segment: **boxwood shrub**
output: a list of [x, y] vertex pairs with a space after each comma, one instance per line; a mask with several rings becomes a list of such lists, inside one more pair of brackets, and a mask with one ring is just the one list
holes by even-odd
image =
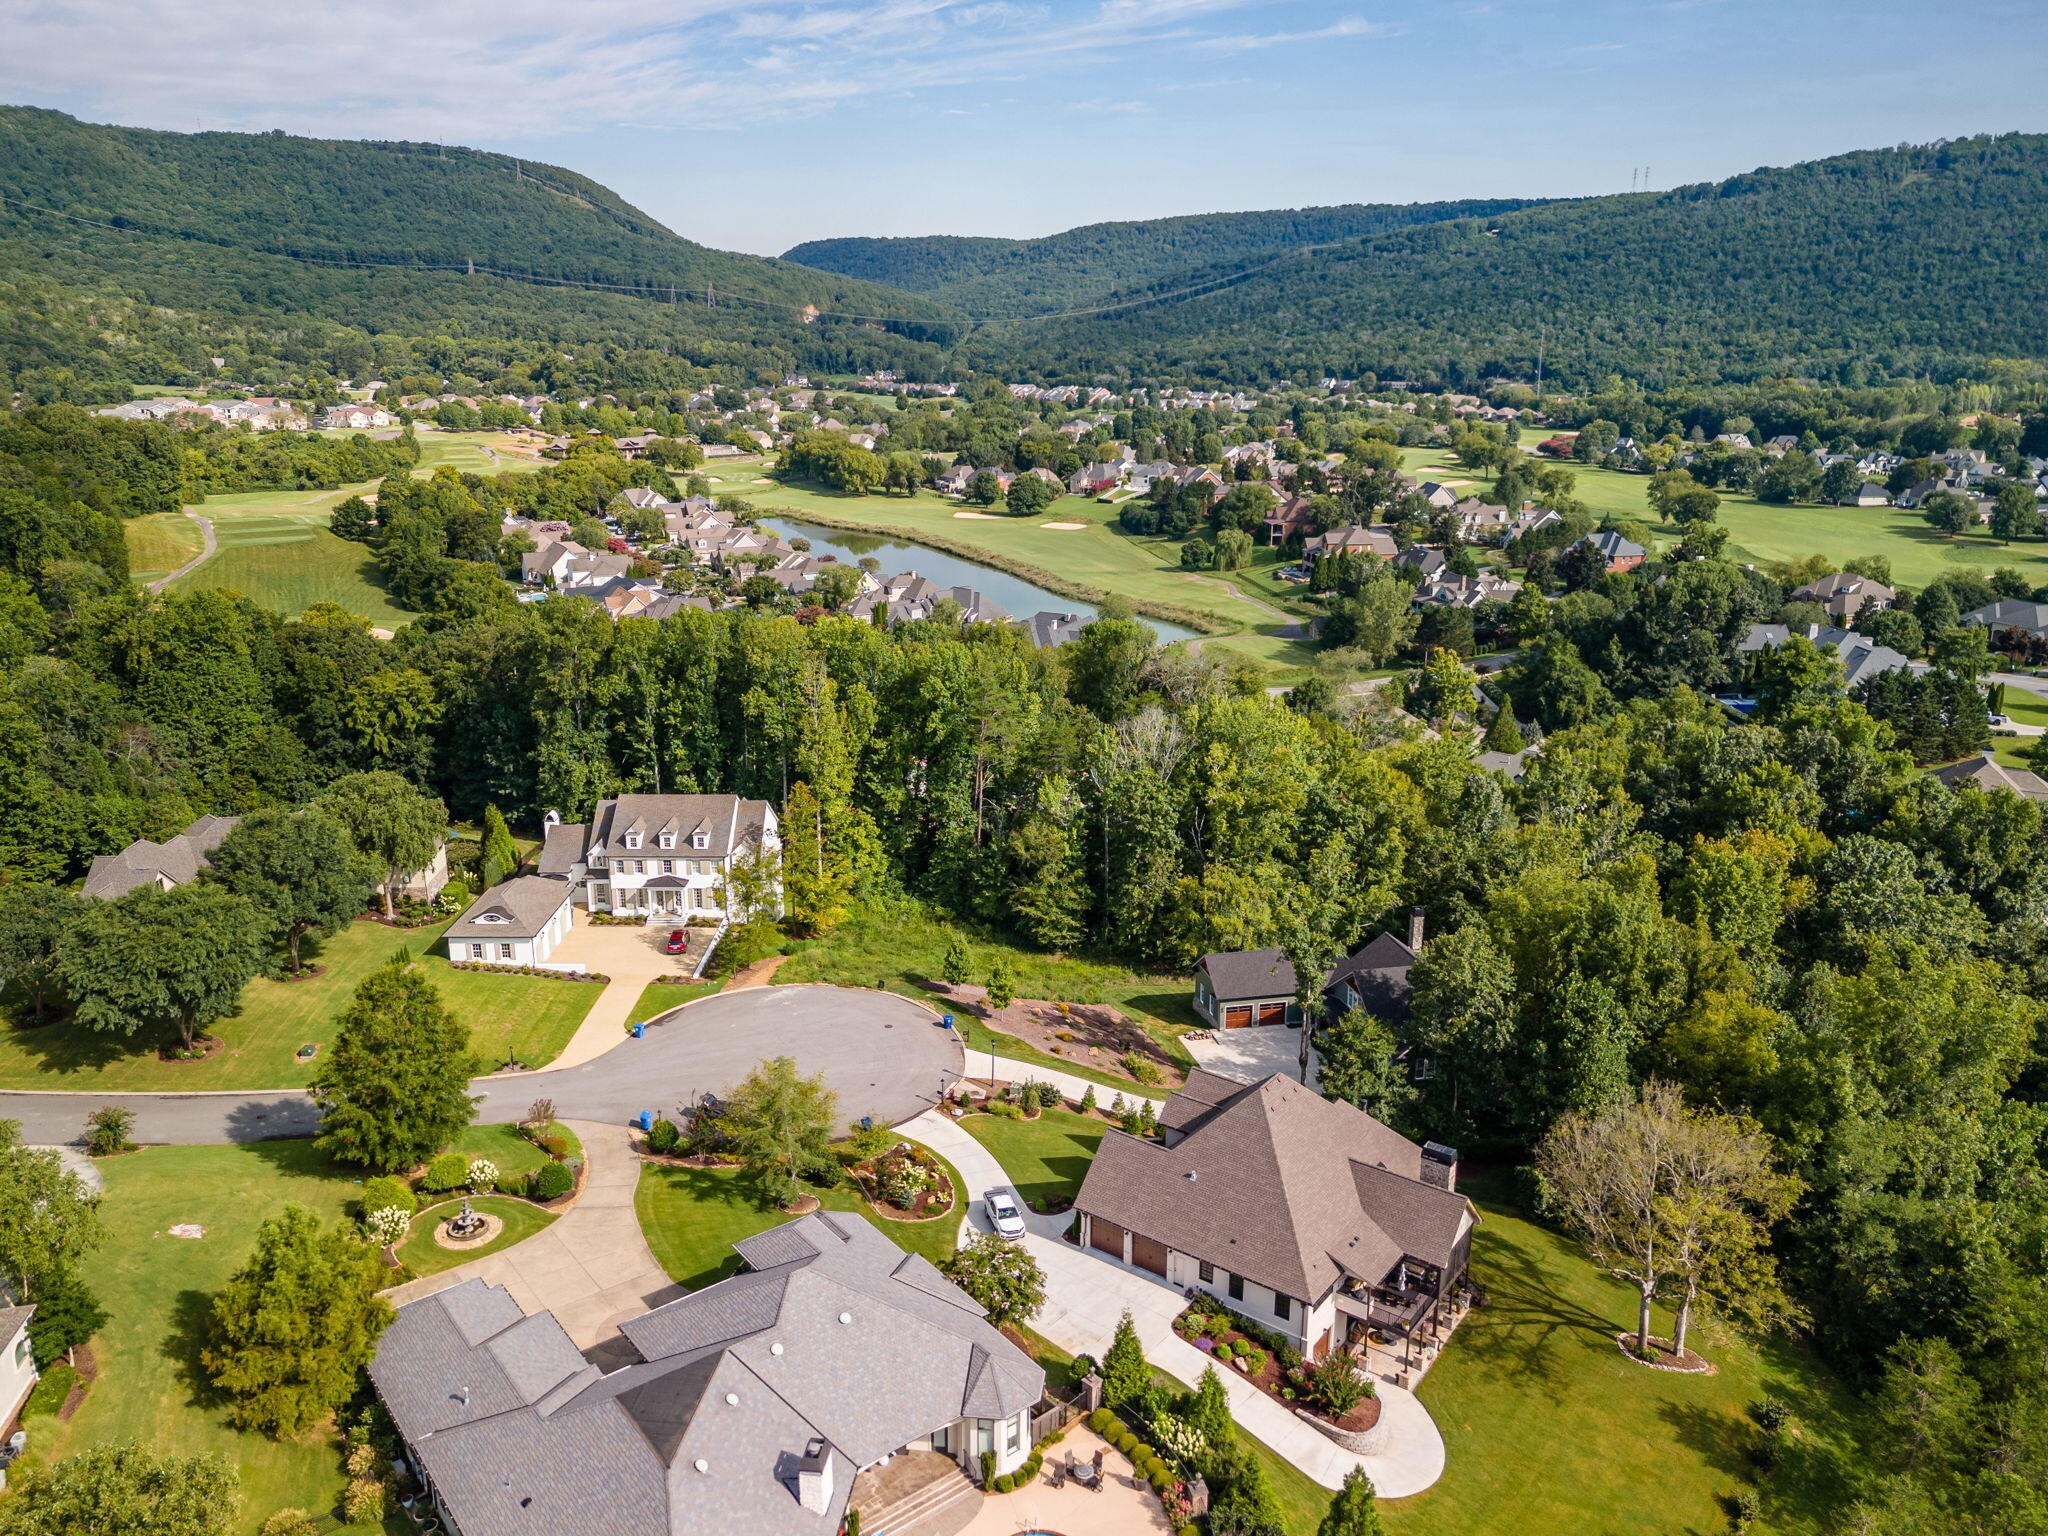
[[574, 1186], [574, 1175], [565, 1163], [549, 1162], [536, 1169], [531, 1176], [528, 1189], [529, 1197], [536, 1200], [552, 1200], [568, 1194]]
[[462, 1152], [444, 1152], [432, 1160], [421, 1180], [421, 1187], [431, 1193], [443, 1193], [465, 1187], [468, 1181], [469, 1159]]
[[416, 1212], [418, 1205], [417, 1198], [408, 1184], [397, 1178], [389, 1176], [376, 1176], [365, 1181], [361, 1197], [361, 1210], [365, 1213], [386, 1208], [399, 1208], [409, 1215]]

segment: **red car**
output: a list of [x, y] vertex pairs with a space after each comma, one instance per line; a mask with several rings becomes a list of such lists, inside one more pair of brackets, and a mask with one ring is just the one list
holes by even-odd
[[667, 954], [675, 955], [684, 953], [688, 943], [686, 931], [681, 929], [677, 929], [670, 932], [665, 942], [665, 950]]

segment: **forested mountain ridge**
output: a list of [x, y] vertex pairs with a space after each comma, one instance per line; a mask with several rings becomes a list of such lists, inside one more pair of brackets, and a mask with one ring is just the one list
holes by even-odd
[[[221, 355], [252, 328], [306, 331], [300, 350], [316, 355], [338, 344], [319, 321], [361, 332], [633, 347], [717, 364], [749, 357], [758, 371], [779, 359], [821, 367], [868, 361], [903, 364], [920, 354], [905, 342], [953, 338], [948, 308], [935, 300], [769, 259], [715, 250], [680, 237], [598, 184], [567, 170], [455, 146], [315, 140], [276, 134], [175, 133], [87, 124], [52, 110], [0, 106], [0, 272], [33, 290], [9, 295], [15, 318], [0, 328], [0, 354], [13, 372], [36, 367], [96, 367], [95, 342], [61, 323], [83, 289], [93, 308], [135, 299], [191, 318], [170, 344], [180, 356], [148, 359], [163, 378], [204, 346]], [[849, 324], [835, 316], [876, 317], [891, 324]]]
[[1195, 269], [1240, 262], [1305, 246], [1327, 244], [1454, 218], [1481, 218], [1531, 205], [1530, 199], [1472, 200], [1409, 204], [1358, 204], [1098, 223], [1035, 239], [940, 236], [885, 238], [852, 237], [804, 242], [784, 253], [784, 260], [939, 297], [980, 318], [1009, 318], [1107, 302]]
[[1231, 262], [1164, 275], [1151, 286], [1160, 299], [1098, 315], [983, 327], [961, 351], [961, 362], [1003, 373], [1065, 378], [1183, 377], [1237, 382], [1373, 374], [1459, 384], [1494, 375], [1533, 377], [1541, 353], [1548, 376], [1574, 386], [1620, 372], [1651, 385], [1795, 375], [1853, 384], [1889, 377], [1971, 374], [1997, 359], [2048, 359], [2048, 311], [2039, 302], [2048, 265], [2048, 136], [2016, 134], [1861, 152], [1655, 193], [1552, 202], [1484, 218], [1441, 220], [1233, 272]]

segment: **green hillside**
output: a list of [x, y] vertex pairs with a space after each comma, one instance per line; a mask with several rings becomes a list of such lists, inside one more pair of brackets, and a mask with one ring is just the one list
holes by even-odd
[[1121, 295], [1163, 285], [1190, 269], [1248, 262], [1285, 251], [1359, 238], [1453, 218], [1480, 217], [1531, 205], [1525, 198], [1410, 204], [1370, 204], [1204, 215], [1088, 225], [1039, 239], [1021, 240], [948, 236], [828, 239], [802, 243], [785, 253], [784, 260], [935, 296], [979, 318], [1010, 318], [1113, 301]]
[[[1570, 385], [1620, 372], [1652, 384], [1800, 375], [1850, 384], [1891, 377], [1979, 372], [1992, 358], [2048, 359], [2048, 309], [2042, 308], [2040, 253], [2048, 239], [2048, 136], [2008, 135], [1859, 153], [1662, 192], [1549, 203], [1491, 217], [1438, 221], [1243, 270], [1243, 262], [1177, 272], [1152, 284], [1159, 300], [1092, 317], [991, 326], [974, 334], [963, 358], [991, 369], [1068, 377], [1174, 375], [1240, 380], [1368, 374], [1460, 383], [1498, 374], [1531, 377], [1541, 350], [1548, 376]], [[1205, 279], [1220, 285], [1191, 297], [1179, 292]]]
[[444, 367], [520, 343], [591, 344], [764, 370], [783, 360], [817, 367], [913, 359], [954, 336], [945, 305], [863, 281], [692, 243], [576, 173], [455, 146], [313, 140], [274, 134], [172, 133], [85, 124], [53, 110], [0, 107], [0, 305], [0, 359], [11, 371], [65, 367], [89, 376], [174, 380], [203, 370], [207, 348], [250, 371], [298, 362], [346, 373], [384, 361], [362, 356], [374, 335], [462, 338]]

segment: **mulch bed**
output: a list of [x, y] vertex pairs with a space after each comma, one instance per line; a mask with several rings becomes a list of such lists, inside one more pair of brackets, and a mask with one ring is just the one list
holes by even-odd
[[[1287, 1384], [1286, 1376], [1273, 1352], [1266, 1351], [1266, 1363], [1256, 1376], [1239, 1369], [1235, 1360], [1214, 1359], [1216, 1369], [1254, 1385], [1282, 1407], [1291, 1411], [1301, 1408], [1344, 1432], [1357, 1433], [1373, 1428], [1380, 1416], [1383, 1405], [1377, 1396], [1365, 1397], [1341, 1418], [1333, 1418], [1319, 1410], [1299, 1393], [1291, 1400], [1281, 1396], [1281, 1388]], [[1264, 1350], [1262, 1345], [1233, 1330], [1221, 1342], [1237, 1343], [1250, 1342]], [[1180, 1334], [1201, 1350], [1204, 1338]]]
[[822, 1203], [816, 1195], [804, 1194], [794, 1201], [781, 1207], [782, 1213], [791, 1216], [802, 1216], [820, 1209]]
[[175, 1064], [193, 1063], [210, 1058], [224, 1048], [225, 1039], [215, 1036], [201, 1036], [195, 1043], [195, 1052], [190, 1055], [183, 1054], [183, 1045], [167, 1044], [158, 1048], [159, 1061]]
[[876, 1162], [856, 1165], [848, 1170], [871, 1210], [880, 1219], [896, 1222], [911, 1223], [938, 1219], [948, 1214], [955, 1208], [957, 1193], [944, 1169], [933, 1160], [924, 1164], [938, 1182], [917, 1194], [912, 1208], [906, 1210], [879, 1196], [876, 1181]]
[[87, 1389], [97, 1378], [99, 1371], [96, 1357], [89, 1345], [79, 1345], [74, 1352], [73, 1364], [77, 1374], [64, 1402], [56, 1413], [59, 1421], [69, 1421], [82, 1405], [87, 1395]]
[[325, 974], [328, 968], [315, 962], [304, 964], [298, 972], [288, 970], [282, 971], [270, 979], [287, 983], [312, 979]]
[[1638, 1353], [1635, 1333], [1616, 1334], [1616, 1343], [1624, 1355], [1636, 1363], [1653, 1369], [1675, 1373], [1709, 1375], [1717, 1374], [1717, 1366], [1689, 1349], [1681, 1353], [1675, 1352], [1669, 1339], [1652, 1336], [1650, 1340], [1652, 1354], [1649, 1358]]
[[[1142, 1027], [1108, 1004], [1059, 1004], [1048, 1000], [1018, 999], [1002, 1010], [987, 1008], [985, 987], [932, 982], [932, 990], [952, 1004], [956, 1012], [971, 1012], [991, 1029], [1017, 1039], [1049, 1055], [1126, 1079], [1139, 1088], [1177, 1086], [1183, 1079], [1180, 1068]], [[1157, 1084], [1145, 1084], [1128, 1072], [1122, 1060], [1130, 1052], [1151, 1063], [1159, 1075]]]

